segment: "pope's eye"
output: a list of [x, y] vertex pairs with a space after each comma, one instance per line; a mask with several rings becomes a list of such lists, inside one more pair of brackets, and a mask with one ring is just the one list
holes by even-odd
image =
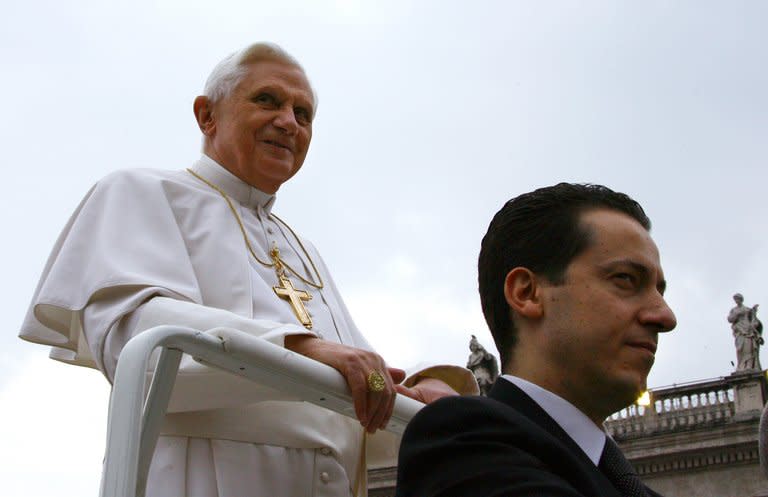
[[254, 102], [262, 104], [271, 104], [269, 105], [275, 104], [276, 100], [271, 94], [266, 93], [263, 93], [256, 95], [253, 99]]
[[306, 125], [311, 123], [311, 118], [310, 114], [306, 109], [302, 108], [298, 108], [294, 110], [294, 112], [297, 121], [301, 124]]

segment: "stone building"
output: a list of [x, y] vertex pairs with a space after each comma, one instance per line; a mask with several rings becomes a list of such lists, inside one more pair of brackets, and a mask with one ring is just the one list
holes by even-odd
[[[651, 390], [648, 406], [634, 405], [615, 414], [606, 423], [606, 428], [618, 443], [641, 477], [649, 486], [666, 497], [768, 497], [768, 480], [760, 470], [758, 447], [758, 429], [760, 417], [768, 392], [765, 371], [754, 370], [737, 372], [729, 376]], [[396, 468], [382, 468], [369, 471], [369, 497], [390, 497], [394, 495]]]

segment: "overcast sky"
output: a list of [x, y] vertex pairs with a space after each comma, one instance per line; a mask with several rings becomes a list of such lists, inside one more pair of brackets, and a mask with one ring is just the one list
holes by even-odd
[[274, 210], [320, 249], [360, 328], [391, 364], [405, 366], [426, 359], [465, 364], [470, 333], [493, 351], [476, 296], [476, 260], [480, 240], [494, 214], [507, 199], [531, 189], [561, 181], [597, 182], [628, 193], [642, 203], [651, 218], [669, 284], [668, 301], [678, 316], [678, 329], [661, 338], [650, 387], [728, 375], [736, 356], [726, 317], [735, 291], [743, 292], [747, 305], [768, 304], [765, 183], [768, 154], [768, 3], [760, 1], [498, 1], [390, 1], [385, 2], [137, 0], [131, 2], [74, 0], [69, 2], [5, 2], [0, 19], [4, 119], [0, 120], [5, 168], [2, 207], [4, 283], [0, 292], [7, 331], [0, 337], [1, 479], [5, 496], [96, 496], [106, 427], [107, 383], [97, 372], [50, 362], [44, 348], [17, 340], [16, 334], [51, 246], [80, 198], [96, 180], [115, 169], [133, 167], [184, 168], [197, 158], [201, 139], [190, 108], [215, 62], [252, 41], [277, 41], [303, 63], [320, 99], [312, 144], [302, 172], [280, 190]]

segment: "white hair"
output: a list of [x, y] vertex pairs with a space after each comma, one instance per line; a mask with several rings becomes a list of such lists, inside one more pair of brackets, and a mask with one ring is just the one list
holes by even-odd
[[[300, 63], [292, 56], [279, 46], [273, 43], [265, 42], [259, 42], [250, 45], [239, 51], [231, 54], [216, 65], [206, 81], [204, 88], [204, 95], [214, 103], [230, 94], [247, 73], [248, 65], [262, 61], [276, 61], [286, 63], [299, 69], [306, 78], [306, 74]], [[314, 101], [314, 106], [317, 107], [317, 97], [310, 83], [310, 87]]]

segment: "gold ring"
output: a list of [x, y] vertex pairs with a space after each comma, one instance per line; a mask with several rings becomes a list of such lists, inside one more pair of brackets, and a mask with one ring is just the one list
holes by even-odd
[[379, 371], [374, 370], [369, 373], [367, 380], [367, 385], [370, 392], [376, 393], [384, 391], [386, 384], [385, 380], [383, 376]]

